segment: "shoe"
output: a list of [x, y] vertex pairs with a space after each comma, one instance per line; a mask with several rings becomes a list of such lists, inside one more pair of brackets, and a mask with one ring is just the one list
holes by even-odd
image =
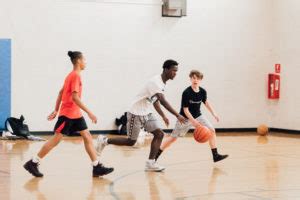
[[105, 143], [105, 141], [107, 138], [107, 137], [100, 135], [97, 137], [96, 145], [95, 150], [96, 148], [97, 155], [100, 156], [102, 151], [103, 151], [104, 147], [108, 144]]
[[223, 155], [217, 154], [217, 155], [213, 157], [214, 162], [217, 162], [227, 158], [229, 156], [227, 155]]
[[145, 171], [154, 172], [160, 172], [164, 170], [165, 168], [166, 167], [160, 166], [154, 161], [146, 161]]
[[31, 160], [30, 160], [24, 164], [23, 167], [30, 173], [34, 176], [37, 177], [43, 177], [43, 174], [39, 171], [38, 167], [39, 163], [35, 163]]
[[93, 177], [97, 177], [101, 176], [106, 175], [114, 171], [114, 168], [106, 167], [102, 164], [100, 162], [98, 165], [93, 167]]

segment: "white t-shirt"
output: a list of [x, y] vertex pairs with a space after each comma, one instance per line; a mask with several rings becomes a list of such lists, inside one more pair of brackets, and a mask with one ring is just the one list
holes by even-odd
[[150, 79], [138, 94], [135, 98], [131, 107], [129, 110], [129, 112], [135, 115], [140, 115], [144, 116], [149, 114], [153, 112], [152, 106], [153, 104], [157, 99], [156, 94], [160, 93], [164, 93], [165, 87], [166, 86], [163, 81], [161, 77], [161, 75], [157, 75]]

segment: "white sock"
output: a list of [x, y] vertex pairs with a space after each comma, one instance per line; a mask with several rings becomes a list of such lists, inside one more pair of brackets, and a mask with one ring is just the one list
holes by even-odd
[[39, 163], [41, 160], [41, 158], [37, 155], [35, 156], [33, 156], [32, 161], [35, 163]]
[[151, 164], [155, 163], [155, 159], [148, 159], [147, 162]]
[[108, 145], [108, 138], [105, 138], [104, 140], [104, 144], [107, 145]]
[[97, 160], [95, 161], [93, 161], [92, 164], [94, 167], [98, 165], [99, 163], [99, 161]]

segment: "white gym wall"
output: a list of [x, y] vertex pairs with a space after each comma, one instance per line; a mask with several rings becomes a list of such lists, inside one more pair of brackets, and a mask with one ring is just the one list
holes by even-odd
[[[289, 119], [280, 120], [282, 116], [288, 117], [288, 108], [294, 107], [286, 102], [294, 99], [283, 96], [286, 94], [296, 96], [292, 88], [297, 88], [287, 82], [295, 83], [297, 62], [295, 53], [290, 47], [297, 47], [290, 39], [288, 33], [281, 33], [283, 45], [278, 53], [282, 53], [280, 60], [284, 67], [282, 76], [288, 76], [288, 67], [294, 66], [294, 77], [284, 77], [282, 85], [282, 97], [279, 111], [274, 114], [272, 106], [267, 98], [266, 77], [279, 57], [275, 51], [278, 35], [274, 34], [275, 29], [279, 27], [292, 29], [292, 23], [285, 24], [289, 10], [281, 14], [283, 19], [277, 19], [280, 25], [275, 26], [274, 0], [188, 0], [187, 18], [162, 18], [160, 0], [151, 0], [135, 1], [131, 0], [83, 1], [46, 0], [42, 1], [34, 0], [21, 1], [13, 0], [1, 3], [0, 11], [1, 37], [12, 38], [12, 116], [24, 114], [32, 131], [52, 131], [55, 121], [49, 123], [45, 118], [54, 108], [57, 94], [63, 83], [63, 79], [72, 68], [67, 55], [67, 50], [80, 50], [85, 54], [88, 64], [87, 69], [83, 73], [83, 81], [84, 87], [83, 100], [97, 115], [100, 123], [93, 126], [87, 118], [90, 130], [114, 130], [114, 119], [126, 111], [132, 99], [144, 82], [153, 75], [161, 73], [163, 60], [171, 58], [180, 62], [178, 75], [174, 81], [168, 82], [166, 97], [178, 111], [180, 104], [181, 93], [189, 85], [188, 74], [191, 69], [198, 69], [204, 73], [203, 87], [207, 89], [209, 98], [221, 119], [220, 123], [214, 123], [216, 127], [227, 128], [238, 128], [255, 127], [262, 122], [278, 128], [300, 128], [290, 124]], [[271, 120], [274, 115], [279, 123], [272, 123]], [[172, 123], [171, 129], [176, 119], [169, 114]], [[289, 0], [290, 4], [297, 1]]]
[[[279, 101], [273, 101], [269, 102], [269, 114], [272, 126], [279, 128], [296, 130], [300, 130], [300, 97], [299, 86], [300, 62], [299, 58], [300, 52], [299, 40], [300, 30], [300, 1], [296, 0], [276, 0], [274, 3], [274, 17], [275, 31], [271, 34], [276, 36], [276, 40], [274, 42], [276, 45], [274, 49], [275, 56], [275, 60], [277, 63], [281, 63], [282, 67], [281, 74], [281, 92]], [[275, 67], [271, 66], [268, 71], [273, 72]]]

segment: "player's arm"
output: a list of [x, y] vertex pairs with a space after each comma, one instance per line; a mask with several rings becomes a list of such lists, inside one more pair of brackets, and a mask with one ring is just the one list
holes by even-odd
[[61, 104], [63, 91], [63, 87], [59, 92], [56, 102], [55, 111], [58, 112]]
[[88, 114], [89, 118], [91, 119], [93, 123], [97, 123], [97, 119], [95, 115], [84, 105], [80, 98], [78, 94], [79, 93], [74, 91], [72, 94], [72, 99], [77, 106]]
[[178, 113], [173, 108], [165, 98], [165, 97], [162, 93], [159, 93], [155, 95], [157, 96], [160, 103], [171, 113], [181, 122], [179, 123], [185, 123], [186, 119]]
[[195, 128], [196, 127], [201, 124], [194, 118], [190, 112], [188, 107], [184, 107], [183, 110], [186, 116]]
[[164, 121], [167, 127], [169, 126], [169, 120], [166, 116], [162, 110], [160, 106], [160, 102], [158, 100], [153, 104], [155, 109], [162, 118]]
[[212, 115], [216, 120], [218, 122], [219, 121], [219, 117], [218, 116], [215, 112], [213, 108], [207, 99], [205, 102], [206, 109], [207, 108]]
[[56, 116], [59, 110], [61, 103], [62, 98], [63, 88], [59, 91], [59, 93], [57, 97], [55, 108], [55, 109], [48, 117], [48, 119], [49, 121], [54, 119]]

